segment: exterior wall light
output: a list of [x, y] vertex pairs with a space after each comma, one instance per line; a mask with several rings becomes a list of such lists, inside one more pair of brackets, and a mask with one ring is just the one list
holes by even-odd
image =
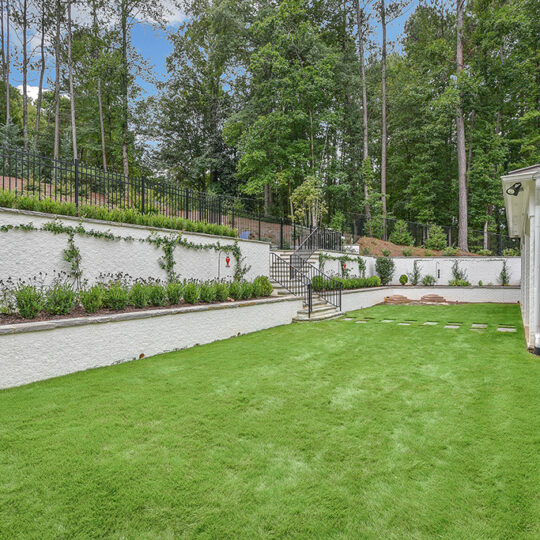
[[523, 190], [522, 184], [521, 182], [517, 182], [505, 190], [508, 195], [514, 196], [518, 196], [519, 192]]

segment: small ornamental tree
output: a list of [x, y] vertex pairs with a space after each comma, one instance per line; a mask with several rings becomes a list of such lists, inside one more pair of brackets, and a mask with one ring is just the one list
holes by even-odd
[[376, 271], [381, 281], [381, 285], [387, 285], [391, 280], [394, 273], [395, 268], [395, 264], [393, 260], [389, 257], [385, 256], [386, 257], [378, 257], [376, 260]]
[[421, 279], [420, 267], [418, 263], [419, 262], [415, 260], [413, 264], [413, 268], [412, 272], [408, 275], [411, 285], [417, 285], [420, 283]]
[[441, 227], [437, 225], [430, 225], [428, 232], [428, 237], [425, 243], [425, 248], [432, 250], [444, 250], [447, 246], [447, 239], [446, 235]]
[[414, 244], [414, 240], [411, 234], [408, 229], [407, 223], [403, 220], [398, 220], [395, 224], [392, 232], [389, 239], [393, 243], [399, 245], [411, 246]]

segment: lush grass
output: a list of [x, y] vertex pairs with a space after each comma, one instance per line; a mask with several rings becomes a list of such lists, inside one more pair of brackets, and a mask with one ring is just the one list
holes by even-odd
[[[526, 352], [517, 306], [466, 305], [446, 307], [381, 306], [353, 314], [357, 317], [375, 317], [364, 324], [341, 320], [277, 328], [201, 347], [0, 392], [0, 537], [227, 538], [293, 537], [300, 538], [539, 538], [540, 360]], [[426, 320], [464, 323], [457, 331], [419, 325]], [[497, 334], [495, 326], [501, 323], [518, 325], [517, 334]], [[378, 322], [385, 318], [418, 320], [410, 326]], [[489, 323], [487, 331], [475, 332], [469, 329], [471, 323]]]

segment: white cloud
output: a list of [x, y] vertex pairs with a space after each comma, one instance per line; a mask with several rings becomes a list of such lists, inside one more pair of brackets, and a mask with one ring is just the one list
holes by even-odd
[[[38, 96], [39, 88], [38, 86], [27, 85], [27, 89], [28, 97], [34, 101], [36, 100]], [[18, 84], [17, 88], [18, 90], [21, 94], [22, 96], [23, 90], [23, 86]], [[49, 91], [50, 90], [46, 88], [42, 88], [44, 93]]]

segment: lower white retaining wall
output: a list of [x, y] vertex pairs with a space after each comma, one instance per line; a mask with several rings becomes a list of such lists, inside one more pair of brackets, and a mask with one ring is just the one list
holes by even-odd
[[[118, 239], [112, 240], [79, 234], [74, 235], [74, 242], [81, 255], [81, 267], [84, 279], [91, 283], [95, 282], [101, 273], [124, 273], [134, 278], [152, 278], [166, 280], [168, 272], [160, 266], [159, 260], [163, 257], [163, 249], [147, 242], [139, 241], [148, 239], [152, 234], [164, 237], [176, 236], [181, 234], [182, 238], [194, 244], [233, 245], [235, 238], [216, 236], [95, 220], [82, 221], [75, 217], [55, 216], [42, 213], [0, 208], [0, 226], [17, 226], [30, 224], [39, 229], [48, 223], [56, 222], [65, 226], [76, 227], [82, 224], [85, 230], [101, 233], [111, 233]], [[64, 251], [67, 247], [68, 235], [39, 230], [35, 231], [13, 230], [0, 231], [0, 281], [8, 278], [28, 280], [42, 272], [52, 279], [54, 272], [69, 271], [71, 265], [64, 260]], [[173, 253], [175, 263], [174, 270], [180, 278], [204, 280], [219, 278], [232, 279], [235, 268], [235, 259], [231, 254], [230, 267], [226, 266], [226, 253], [210, 249], [196, 249], [176, 246]], [[243, 259], [242, 265], [250, 267], [245, 277], [250, 280], [259, 275], [269, 275], [269, 243], [237, 239]], [[122, 239], [129, 238], [134, 240], [128, 241]]]
[[0, 326], [0, 388], [7, 388], [101, 366], [106, 366], [139, 358], [141, 354], [148, 356], [210, 342], [290, 323], [302, 305], [302, 300], [295, 297], [287, 297], [203, 306], [167, 309], [111, 315]]
[[[390, 284], [399, 285], [399, 277], [403, 274], [408, 274], [412, 273], [414, 262], [417, 261], [421, 276], [432, 275], [435, 279], [437, 285], [445, 286], [453, 279], [452, 266], [457, 261], [460, 268], [466, 272], [468, 281], [475, 287], [480, 280], [484, 286], [489, 285], [497, 286], [501, 284], [500, 274], [505, 260], [507, 264], [507, 268], [510, 275], [509, 285], [519, 285], [521, 281], [521, 257], [425, 257], [421, 258], [407, 257], [392, 257], [396, 267]], [[329, 275], [341, 275], [341, 262], [337, 260], [326, 260], [324, 264], [324, 272]], [[375, 269], [376, 257], [362, 256], [366, 264], [366, 276], [377, 275]], [[359, 277], [359, 270], [357, 260], [346, 261], [350, 277]], [[333, 257], [342, 257], [342, 253], [329, 251], [324, 253]], [[357, 259], [356, 254], [346, 254], [352, 259]]]

